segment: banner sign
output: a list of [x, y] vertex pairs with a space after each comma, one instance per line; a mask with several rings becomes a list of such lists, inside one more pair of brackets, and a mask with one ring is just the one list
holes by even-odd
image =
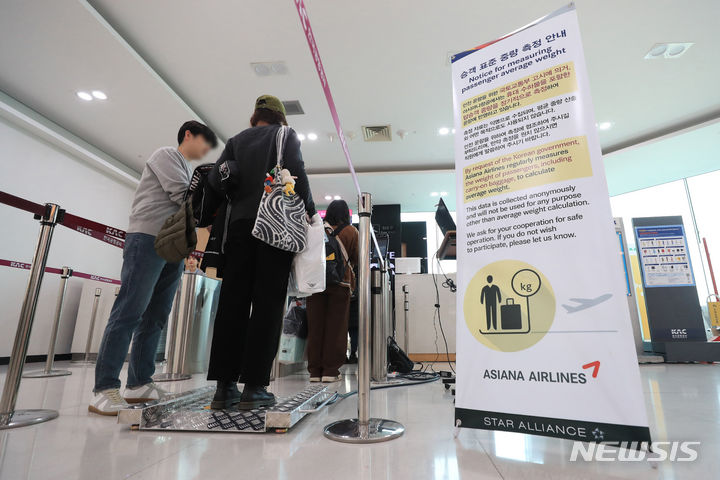
[[452, 65], [456, 138], [458, 291], [457, 296], [457, 383], [456, 418], [462, 427], [518, 432], [586, 441], [651, 441], [617, 245], [576, 14], [572, 4], [501, 39], [455, 56]]

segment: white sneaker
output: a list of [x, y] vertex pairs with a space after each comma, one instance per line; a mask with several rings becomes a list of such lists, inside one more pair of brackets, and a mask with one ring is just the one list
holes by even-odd
[[314, 383], [318, 383], [322, 381], [321, 377], [310, 377], [310, 382]]
[[334, 383], [342, 380], [342, 376], [340, 375], [336, 375], [338, 376], [323, 376], [321, 380], [324, 383]]
[[118, 388], [112, 388], [96, 393], [95, 393], [93, 402], [88, 407], [88, 411], [101, 415], [110, 416], [116, 416], [119, 410], [126, 409], [130, 407], [128, 403], [122, 397]]
[[129, 403], [146, 403], [152, 401], [159, 400], [169, 395], [169, 393], [154, 383], [147, 383], [149, 384], [133, 388], [126, 387], [123, 394], [125, 400]]

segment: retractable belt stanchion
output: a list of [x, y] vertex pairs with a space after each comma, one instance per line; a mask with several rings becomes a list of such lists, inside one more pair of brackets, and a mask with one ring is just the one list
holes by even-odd
[[409, 290], [407, 285], [403, 285], [402, 289], [404, 297], [404, 339], [405, 353], [409, 352]]
[[68, 370], [54, 370], [54, 360], [57, 336], [63, 309], [68, 279], [73, 275], [73, 270], [65, 265], [62, 269], [60, 285], [54, 321], [52, 328], [46, 363], [44, 369], [30, 372], [24, 374], [23, 378], [39, 378], [71, 375], [72, 372]]
[[358, 374], [358, 418], [337, 421], [325, 427], [324, 434], [327, 438], [337, 441], [349, 443], [372, 443], [386, 441], [401, 436], [404, 432], [404, 428], [400, 423], [390, 420], [371, 418], [369, 414], [370, 394], [370, 376], [371, 326], [370, 322], [371, 310], [370, 248], [371, 232], [371, 197], [369, 193], [362, 193], [359, 198], [359, 260], [358, 264], [359, 276], [358, 282], [359, 302], [359, 351]]
[[386, 269], [382, 266], [381, 268], [373, 269], [371, 275], [372, 281], [371, 285], [372, 303], [372, 347], [371, 362], [372, 366], [371, 379], [376, 382], [387, 382], [387, 337], [385, 313], [385, 299]]
[[90, 365], [96, 363], [90, 359], [90, 355], [94, 333], [94, 329], [97, 316], [100, 297], [102, 292], [102, 288], [96, 288], [94, 294], [93, 306], [92, 307], [90, 323], [87, 336], [84, 356], [82, 360], [75, 361], [72, 363], [78, 363]]
[[186, 374], [181, 371], [182, 365], [180, 360], [183, 356], [184, 351], [183, 346], [185, 328], [184, 324], [191, 313], [186, 305], [189, 295], [194, 295], [194, 283], [190, 285], [189, 278], [183, 273], [180, 284], [175, 296], [167, 334], [168, 341], [166, 358], [165, 373], [160, 373], [156, 374], [151, 378], [156, 382], [166, 382], [184, 380], [192, 378], [191, 374]]
[[46, 204], [43, 214], [34, 216], [41, 222], [41, 228], [30, 270], [28, 285], [22, 307], [4, 386], [0, 402], [0, 430], [31, 425], [54, 419], [58, 416], [58, 412], [53, 410], [15, 410], [18, 392], [27, 353], [28, 345], [38, 299], [53, 233], [55, 225], [62, 221], [65, 212], [56, 204]]

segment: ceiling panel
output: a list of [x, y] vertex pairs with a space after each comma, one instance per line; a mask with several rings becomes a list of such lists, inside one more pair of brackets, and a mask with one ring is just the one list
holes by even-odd
[[[453, 166], [452, 138], [437, 135], [438, 128], [452, 124], [452, 103], [447, 53], [467, 48], [499, 36], [557, 8], [557, 1], [480, 2], [465, 0], [449, 3], [411, 0], [322, 1], [307, 0], [307, 8], [345, 130], [357, 133], [362, 125], [385, 124], [410, 132], [406, 139], [385, 143], [364, 143], [356, 138], [350, 146], [358, 170], [418, 169]], [[290, 119], [299, 132], [318, 132], [320, 140], [305, 145], [309, 169], [318, 172], [343, 170], [344, 165], [337, 142], [331, 143], [326, 136], [334, 130], [292, 2], [257, 0], [235, 2], [216, 0], [199, 3], [188, 0], [126, 1], [92, 0], [92, 4], [177, 86], [179, 92], [216, 124], [226, 137], [246, 127], [254, 96], [266, 92], [301, 101], [308, 115]], [[720, 98], [713, 93], [720, 69], [714, 49], [720, 39], [715, 19], [720, 18], [720, 1], [706, 0], [688, 3], [670, 0], [606, 1], [577, 3], [598, 121], [613, 121], [613, 129], [601, 132], [602, 148], [609, 150], [695, 119], [720, 113]], [[688, 41], [697, 43], [680, 59], [647, 61], [642, 58], [653, 44], [664, 41]], [[250, 62], [285, 60], [289, 68], [288, 76], [255, 77]]]
[[[188, 111], [97, 19], [78, 0], [29, 1], [20, 0], [3, 0], [0, 24], [0, 89], [9, 95], [139, 172], [147, 158], [159, 146], [176, 143], [177, 131], [182, 122], [193, 117]], [[108, 93], [108, 100], [85, 102], [77, 98], [76, 91], [98, 89]]]
[[[3, 0], [0, 22], [0, 89], [137, 171], [155, 147], [174, 143], [177, 127], [195, 112], [226, 138], [247, 127], [254, 99], [265, 92], [301, 102], [306, 114], [289, 118], [292, 125], [301, 133], [315, 132], [320, 139], [303, 143], [303, 152], [317, 199], [334, 191], [354, 198], [349, 178], [324, 174], [347, 171], [339, 143], [328, 136], [335, 131], [292, 1], [158, 0], [49, 0], [45, 1]], [[411, 212], [434, 206], [430, 191], [452, 191], [453, 142], [451, 136], [438, 136], [438, 128], [452, 125], [452, 96], [447, 54], [496, 38], [559, 7], [555, 0], [501, 2], [405, 0], [305, 1], [344, 128], [356, 135], [348, 144], [359, 172], [420, 171], [361, 176], [361, 184], [383, 203], [400, 203]], [[613, 128], [600, 132], [603, 149], [608, 152], [649, 136], [720, 115], [720, 97], [715, 93], [720, 67], [714, 50], [720, 42], [720, 1], [700, 0], [691, 3], [672, 0], [603, 1], [577, 2], [597, 120], [613, 122]], [[677, 157], [704, 159], [703, 170], [717, 158], [719, 136], [710, 130], [674, 137], [671, 151], [645, 145], [607, 157], [610, 191], [625, 191], [656, 158], [665, 158], [660, 178], [680, 174], [669, 161]], [[696, 44], [680, 59], [648, 61], [642, 58], [653, 43], [684, 40]], [[361, 125], [392, 125], [393, 142], [363, 143]], [[256, 77], [249, 63], [285, 60], [289, 73], [267, 77]], [[105, 102], [83, 102], [74, 97], [77, 89], [104, 89], [111, 97]], [[622, 177], [630, 164], [636, 167], [631, 177]], [[398, 129], [409, 133], [403, 141], [397, 134]]]

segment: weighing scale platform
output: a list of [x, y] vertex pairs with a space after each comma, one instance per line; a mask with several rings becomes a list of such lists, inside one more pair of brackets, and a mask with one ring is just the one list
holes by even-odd
[[285, 432], [296, 424], [305, 416], [322, 408], [338, 395], [334, 392], [328, 392], [325, 385], [308, 385], [305, 389], [292, 396], [279, 399], [278, 403], [271, 407], [244, 411], [235, 409], [213, 410], [209, 407], [216, 388], [205, 387], [175, 395], [163, 400], [134, 406], [119, 412], [118, 423], [131, 425], [135, 429], [141, 430], [222, 432], [237, 433], [260, 433], [270, 431]]

